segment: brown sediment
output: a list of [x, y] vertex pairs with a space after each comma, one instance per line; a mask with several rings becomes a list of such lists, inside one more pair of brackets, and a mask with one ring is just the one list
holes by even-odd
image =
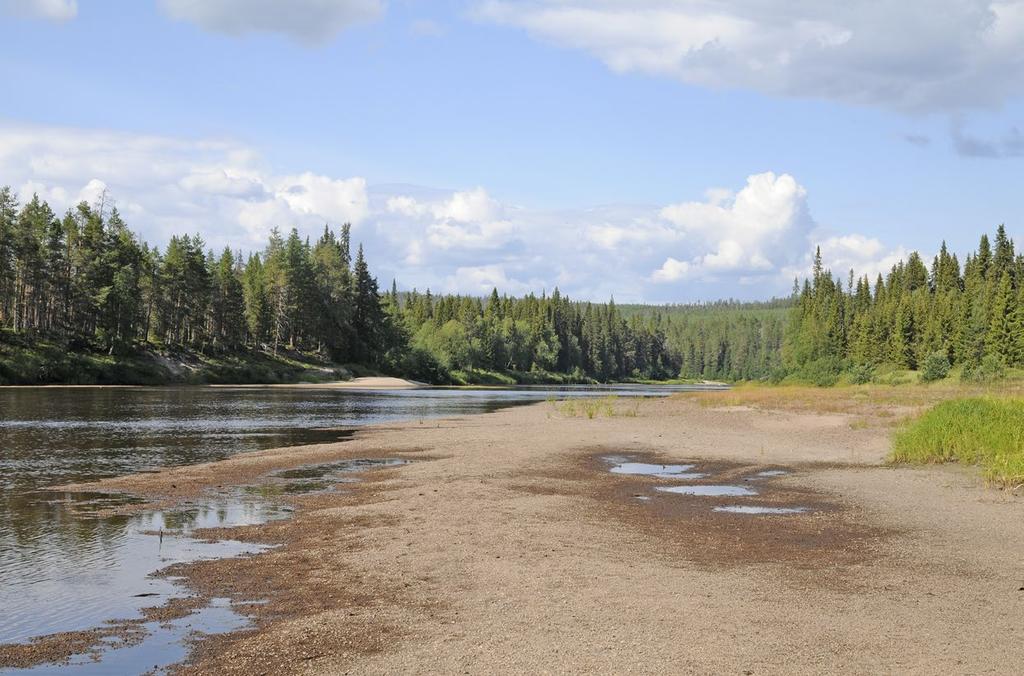
[[[105, 481], [79, 489], [134, 491], [163, 504], [229, 485], [252, 483], [271, 470], [349, 458], [403, 457], [412, 464], [367, 472], [364, 480], [341, 491], [293, 498], [294, 518], [257, 527], [201, 532], [279, 545], [257, 556], [197, 563], [172, 569], [201, 597], [229, 597], [254, 618], [253, 629], [201, 639], [182, 673], [567, 672], [822, 673], [1015, 671], [1024, 657], [1020, 631], [1024, 578], [1024, 501], [984, 487], [970, 470], [953, 468], [893, 469], [882, 465], [889, 443], [886, 429], [840, 414], [714, 409], [685, 400], [646, 401], [632, 414], [608, 418], [567, 418], [548, 403], [448, 421], [369, 428], [343, 443], [255, 453], [212, 464]], [[604, 455], [697, 465], [711, 483], [736, 483], [765, 468], [788, 468], [793, 474], [759, 480], [757, 497], [721, 499], [657, 493], [653, 487], [684, 482], [608, 473]], [[812, 508], [807, 514], [756, 517], [712, 512], [712, 506], [735, 502]]]

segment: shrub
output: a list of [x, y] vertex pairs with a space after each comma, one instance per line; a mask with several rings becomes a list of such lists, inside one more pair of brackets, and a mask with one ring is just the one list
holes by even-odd
[[941, 351], [930, 353], [924, 360], [921, 371], [921, 379], [925, 382], [931, 382], [945, 379], [949, 373], [950, 365], [946, 354]]
[[801, 368], [796, 375], [799, 379], [813, 384], [820, 387], [829, 387], [836, 384], [843, 369], [843, 364], [841, 360], [833, 357], [823, 357], [808, 363]]
[[983, 357], [980, 363], [970, 364], [965, 366], [961, 377], [963, 381], [978, 383], [993, 383], [1006, 377], [1006, 364], [1002, 357], [992, 354], [988, 354]]
[[851, 383], [859, 385], [870, 383], [874, 377], [875, 371], [874, 366], [870, 364], [861, 364], [853, 367], [850, 371], [850, 379]]

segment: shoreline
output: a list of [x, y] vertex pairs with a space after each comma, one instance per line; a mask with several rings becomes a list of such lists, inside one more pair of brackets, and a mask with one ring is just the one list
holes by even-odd
[[[372, 470], [342, 491], [289, 498], [296, 510], [290, 520], [200, 534], [280, 545], [259, 556], [194, 563], [177, 571], [199, 595], [266, 604], [247, 606], [256, 628], [202, 640], [181, 673], [246, 673], [255, 668], [313, 672], [441, 670], [745, 671], [763, 672], [964, 671], [1010, 668], [1024, 657], [1022, 644], [1011, 640], [1024, 596], [1024, 571], [1013, 552], [1024, 551], [1024, 501], [986, 487], [968, 467], [887, 467], [888, 428], [853, 423], [854, 415], [704, 408], [688, 397], [642, 401], [636, 410], [605, 418], [566, 417], [548, 402], [471, 416], [361, 428], [345, 442], [252, 452], [215, 462], [58, 489], [123, 490], [144, 496], [149, 508], [170, 506], [215, 486], [249, 484], [273, 470], [344, 459], [394, 457], [412, 460], [402, 467]], [[696, 483], [756, 485], [756, 498], [696, 498], [660, 493], [656, 487], [680, 482], [609, 473], [606, 456], [658, 462], [693, 462], [709, 477]], [[712, 507], [747, 501], [778, 508], [808, 506], [808, 513], [762, 517], [714, 512]], [[754, 484], [743, 481], [765, 469], [791, 472]]]

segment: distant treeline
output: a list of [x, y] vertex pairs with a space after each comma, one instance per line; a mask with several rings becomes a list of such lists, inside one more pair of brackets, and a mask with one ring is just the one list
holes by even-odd
[[327, 227], [316, 242], [301, 238], [294, 229], [285, 237], [274, 229], [264, 250], [246, 255], [225, 248], [218, 256], [196, 235], [173, 236], [163, 251], [138, 240], [116, 209], [82, 203], [60, 217], [36, 195], [21, 207], [9, 187], [0, 190], [0, 327], [19, 336], [62, 340], [71, 351], [94, 350], [114, 355], [129, 354], [142, 346], [192, 349], [206, 354], [257, 350], [275, 352], [282, 348], [319, 353], [336, 362], [358, 364], [386, 372], [445, 383], [460, 373], [473, 380], [487, 371], [527, 379], [556, 375], [563, 380], [597, 380], [760, 377], [777, 364], [782, 332], [779, 314], [726, 304], [632, 309], [624, 314], [614, 304], [576, 303], [558, 293], [514, 299], [493, 292], [489, 298], [433, 295], [429, 292], [380, 292], [360, 248], [352, 258], [348, 224], [336, 234]]
[[962, 267], [956, 255], [950, 254], [944, 242], [929, 268], [916, 252], [894, 266], [886, 276], [878, 275], [873, 285], [865, 275], [856, 279], [852, 270], [844, 283], [822, 267], [820, 251], [815, 259], [813, 276], [793, 291], [796, 298], [787, 329], [783, 363], [792, 372], [802, 372], [813, 380], [829, 381], [844, 369], [855, 371], [861, 379], [869, 377], [872, 368], [883, 364], [906, 369], [933, 369], [940, 378], [950, 366], [963, 366], [966, 375], [1000, 372], [1001, 368], [1024, 365], [1024, 256], [1017, 254], [1003, 226], [998, 227], [993, 244], [987, 235], [982, 235], [977, 251], [968, 255]]
[[22, 344], [36, 340], [60, 341], [70, 351], [130, 355], [140, 350], [184, 348], [206, 354], [276, 353], [285, 349], [318, 354], [332, 361], [435, 382], [485, 381], [496, 375], [517, 380], [610, 381], [675, 378], [741, 380], [793, 377], [827, 382], [844, 370], [867, 374], [877, 364], [916, 369], [930, 359], [980, 368], [986, 359], [1003, 364], [1024, 363], [1024, 262], [1000, 226], [993, 249], [986, 236], [962, 268], [944, 246], [929, 270], [915, 252], [871, 286], [868, 279], [849, 276], [845, 287], [816, 258], [813, 276], [789, 298], [753, 303], [722, 301], [707, 304], [654, 306], [581, 303], [559, 294], [508, 298], [495, 289], [488, 298], [417, 292], [380, 291], [359, 246], [353, 258], [348, 224], [336, 233], [327, 227], [316, 241], [273, 230], [263, 252], [209, 251], [200, 236], [173, 236], [164, 250], [148, 246], [129, 230], [116, 208], [83, 203], [59, 217], [36, 195], [22, 206], [8, 187], [0, 189], [0, 334], [15, 333]]

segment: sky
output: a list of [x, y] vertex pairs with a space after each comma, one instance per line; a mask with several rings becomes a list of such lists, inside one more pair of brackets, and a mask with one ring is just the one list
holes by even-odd
[[24, 202], [36, 192], [60, 212], [107, 191], [130, 226], [152, 245], [164, 246], [172, 234], [200, 233], [212, 249], [260, 250], [273, 227], [312, 237], [348, 221], [383, 285], [473, 294], [549, 292], [556, 287], [573, 298], [625, 302], [687, 302], [730, 298], [753, 300], [788, 294], [795, 277], [806, 275], [817, 246], [836, 276], [879, 273], [914, 249], [930, 259], [943, 239], [961, 255], [1002, 222], [1018, 240], [1024, 228], [1024, 0], [881, 0], [869, 3], [826, 0], [41, 0], [0, 0], [0, 185], [11, 185]]

